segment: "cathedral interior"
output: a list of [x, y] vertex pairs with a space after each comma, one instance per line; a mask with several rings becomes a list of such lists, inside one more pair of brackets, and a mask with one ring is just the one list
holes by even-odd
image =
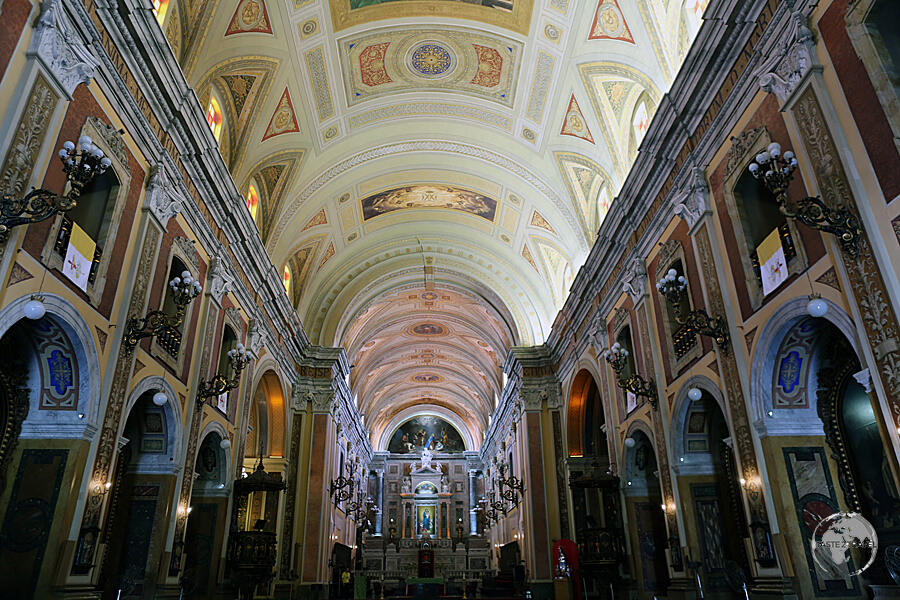
[[900, 13], [892, 0], [0, 0], [0, 600], [512, 598], [539, 600], [752, 600], [900, 598]]

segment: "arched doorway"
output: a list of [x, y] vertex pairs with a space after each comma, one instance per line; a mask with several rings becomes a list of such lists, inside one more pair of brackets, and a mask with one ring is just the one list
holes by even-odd
[[[679, 395], [675, 411], [677, 418], [674, 436], [678, 470], [678, 484], [683, 511], [686, 545], [694, 550], [691, 561], [700, 562], [705, 596], [713, 598], [729, 598], [741, 596], [729, 585], [727, 573], [731, 561], [740, 567], [748, 579], [751, 572], [743, 540], [749, 536], [744, 516], [739, 482], [728, 424], [719, 403], [709, 390], [715, 390], [717, 397], [722, 397], [708, 379], [698, 377], [689, 381]], [[687, 392], [690, 387], [700, 390], [702, 396], [697, 400], [690, 400]]]
[[606, 596], [612, 584], [618, 579], [619, 568], [624, 559], [624, 533], [619, 496], [619, 478], [614, 475], [609, 452], [604, 408], [596, 381], [587, 369], [581, 369], [573, 380], [569, 399], [567, 420], [568, 434], [568, 461], [574, 525], [574, 535], [578, 550], [579, 570], [584, 582], [586, 596]]
[[666, 594], [670, 581], [666, 557], [667, 533], [662, 501], [658, 464], [655, 449], [648, 435], [642, 430], [633, 428], [626, 439], [625, 474], [622, 489], [625, 499], [631, 539], [631, 554], [640, 598], [648, 598]]
[[[171, 400], [159, 407], [151, 399], [162, 385], [162, 378], [153, 377], [152, 382], [145, 380], [138, 385], [132, 395], [139, 394], [130, 409], [121, 437], [124, 443], [120, 448], [108, 490], [106, 518], [101, 528], [100, 542], [106, 545], [99, 583], [105, 600], [151, 597], [157, 586], [161, 565], [176, 489], [176, 465], [181, 456], [181, 419]], [[176, 518], [187, 518], [190, 507], [175, 507]], [[169, 388], [167, 396], [171, 399], [174, 395]]]
[[804, 302], [789, 303], [770, 319], [754, 355], [752, 402], [763, 444], [772, 448], [776, 461], [769, 464], [769, 487], [785, 508], [778, 513], [781, 531], [795, 532], [786, 539], [804, 574], [797, 580], [803, 594], [810, 595], [822, 590], [847, 597], [866, 596], [865, 585], [890, 581], [878, 554], [874, 565], [857, 577], [849, 574], [868, 558], [853, 550], [851, 560], [827, 569], [818, 564], [810, 551], [813, 534], [820, 522], [836, 512], [857, 511], [875, 527], [880, 548], [900, 542], [900, 498], [897, 492], [897, 467], [876, 392], [865, 390], [870, 377], [855, 347], [855, 330], [849, 317], [832, 304], [825, 319], [808, 317]]
[[223, 553], [223, 544], [226, 531], [231, 483], [229, 453], [231, 442], [220, 428], [206, 431], [198, 451], [195, 468], [196, 479], [193, 486], [184, 544], [184, 568], [182, 579], [185, 598], [213, 598]]
[[47, 312], [42, 318], [34, 321], [21, 318], [24, 299], [11, 303], [0, 315], [0, 432], [0, 521], [3, 525], [3, 542], [0, 546], [0, 596], [21, 597], [45, 597], [50, 593], [51, 577], [59, 559], [57, 554], [70, 530], [73, 511], [67, 510], [81, 486], [79, 462], [89, 451], [88, 435], [95, 423], [98, 380], [95, 351], [84, 343], [86, 327], [82, 320], [73, 326], [68, 318], [81, 319], [70, 306], [57, 297], [47, 295], [45, 305]]
[[281, 383], [274, 371], [268, 369], [260, 379], [257, 385], [253, 396], [249, 422], [250, 430], [244, 452], [244, 467], [248, 473], [252, 473], [259, 458], [268, 457], [284, 458], [285, 452], [285, 432], [286, 422], [284, 394]]

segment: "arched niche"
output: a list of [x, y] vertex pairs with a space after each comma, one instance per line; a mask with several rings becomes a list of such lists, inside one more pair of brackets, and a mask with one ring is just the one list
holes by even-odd
[[[816, 408], [817, 373], [823, 356], [822, 352], [830, 342], [839, 339], [846, 339], [855, 355], [859, 357], [860, 349], [852, 319], [840, 307], [827, 300], [828, 310], [825, 316], [817, 319], [809, 316], [806, 307], [809, 299], [802, 297], [785, 302], [770, 318], [759, 335], [751, 366], [751, 392], [749, 398], [750, 413], [756, 429], [762, 438], [768, 435], [824, 435], [824, 430]], [[790, 370], [796, 370], [796, 374], [787, 375]]]
[[598, 385], [591, 372], [583, 368], [576, 374], [570, 389], [567, 412], [567, 440], [569, 457], [590, 456], [595, 456], [605, 457], [608, 464], [608, 448], [605, 430], [606, 426], [606, 421], [604, 408]]
[[262, 456], [271, 457], [284, 457], [286, 453], [286, 426], [285, 393], [281, 381], [274, 370], [270, 368], [263, 371], [256, 384], [255, 390], [251, 400], [252, 404], [250, 412], [249, 425], [252, 429], [247, 437], [247, 441], [244, 452], [244, 458], [258, 457]]
[[[702, 375], [693, 375], [687, 379], [677, 393], [672, 410], [672, 434], [670, 438], [673, 443], [673, 463], [677, 468], [679, 474], [690, 474], [695, 467], [702, 469], [709, 467], [705, 451], [695, 444], [694, 451], [688, 451], [692, 440], [698, 440], [702, 437], [700, 433], [690, 434], [691, 413], [702, 412], [713, 415], [712, 406], [713, 402], [722, 418], [726, 433], [723, 437], [731, 437], [732, 433], [726, 417], [726, 406], [722, 392], [712, 380]], [[688, 396], [688, 391], [693, 388], [699, 389], [703, 394], [700, 402], [694, 402]], [[709, 422], [704, 421], [704, 432], [709, 433]]]
[[471, 430], [465, 423], [461, 421], [459, 415], [441, 406], [431, 405], [424, 409], [415, 407], [408, 408], [393, 416], [390, 420], [386, 422], [374, 446], [379, 450], [387, 451], [393, 435], [402, 424], [416, 417], [425, 416], [435, 416], [445, 420], [456, 429], [461, 436], [467, 450], [479, 447]]
[[100, 400], [100, 372], [96, 345], [88, 325], [75, 307], [59, 296], [47, 294], [42, 297], [47, 314], [34, 322], [24, 318], [23, 307], [31, 298], [26, 296], [13, 301], [0, 312], [0, 351], [8, 364], [25, 373], [25, 387], [29, 389], [28, 414], [22, 425], [20, 437], [36, 439], [91, 439], [99, 426]]
[[662, 501], [658, 462], [649, 426], [641, 421], [635, 421], [628, 430], [628, 438], [634, 440], [634, 445], [625, 448], [623, 490], [629, 524], [632, 553], [637, 555], [636, 565], [640, 591], [647, 597], [665, 593], [669, 584], [669, 576], [665, 550], [668, 546], [668, 537]]

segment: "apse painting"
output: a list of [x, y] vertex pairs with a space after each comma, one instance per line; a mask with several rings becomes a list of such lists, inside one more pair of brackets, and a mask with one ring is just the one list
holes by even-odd
[[414, 185], [383, 191], [361, 200], [364, 220], [368, 220], [381, 215], [404, 209], [447, 209], [461, 211], [493, 222], [496, 213], [497, 201], [485, 195], [460, 188], [441, 185]]
[[427, 534], [431, 535], [435, 534], [435, 521], [434, 506], [417, 506], [417, 535]]
[[405, 454], [422, 452], [426, 447], [436, 453], [462, 453], [465, 449], [465, 444], [458, 430], [444, 419], [434, 416], [419, 416], [411, 419], [400, 425], [391, 437], [387, 448], [389, 452]]
[[443, 326], [433, 323], [421, 323], [411, 328], [409, 331], [413, 335], [426, 337], [431, 336], [440, 336], [445, 334], [446, 330]]
[[[513, 0], [437, 0], [437, 2], [445, 3], [454, 1], [457, 2], [465, 1], [466, 4], [473, 4], [483, 6], [489, 8], [502, 10], [507, 12], [511, 12], [513, 7]], [[389, 2], [401, 2], [407, 0], [350, 0], [350, 9], [353, 10], [369, 6], [383, 4]]]

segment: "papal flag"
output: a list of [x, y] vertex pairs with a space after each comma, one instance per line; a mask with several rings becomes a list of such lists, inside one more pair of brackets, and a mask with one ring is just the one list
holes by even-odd
[[64, 274], [80, 288], [86, 292], [96, 246], [95, 242], [74, 221], [63, 268]]
[[760, 264], [762, 282], [764, 295], [767, 295], [779, 287], [788, 277], [786, 261], [778, 228], [771, 232], [757, 248], [757, 254]]

